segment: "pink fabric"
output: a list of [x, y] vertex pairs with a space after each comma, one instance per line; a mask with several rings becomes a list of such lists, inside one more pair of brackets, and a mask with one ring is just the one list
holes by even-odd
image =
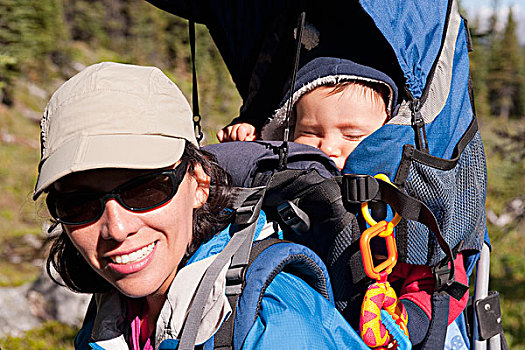
[[[434, 279], [430, 268], [426, 266], [414, 265], [403, 263], [398, 263], [394, 268], [388, 279], [391, 283], [399, 280], [403, 281], [400, 293], [399, 299], [406, 299], [412, 301], [421, 308], [430, 320], [432, 315], [431, 304], [431, 295], [434, 290]], [[464, 309], [468, 301], [469, 294], [468, 290], [459, 301], [452, 297], [450, 299], [448, 324], [452, 323]], [[456, 268], [456, 272], [455, 276], [457, 281], [463, 284], [467, 285], [467, 276], [464, 266], [463, 255], [459, 253], [454, 262]]]
[[[154, 350], [154, 349], [151, 343], [150, 336], [149, 327], [147, 318], [147, 314], [144, 309], [145, 309], [145, 304], [143, 300], [138, 299], [127, 299], [128, 311], [128, 320], [130, 323], [131, 332], [130, 341], [130, 349], [133, 350]], [[142, 348], [140, 344], [144, 344]]]

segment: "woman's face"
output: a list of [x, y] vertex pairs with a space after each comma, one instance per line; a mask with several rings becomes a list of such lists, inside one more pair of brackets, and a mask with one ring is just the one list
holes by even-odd
[[[73, 243], [92, 268], [122, 293], [131, 297], [142, 297], [166, 293], [177, 272], [177, 268], [192, 239], [192, 224], [193, 210], [203, 205], [207, 199], [209, 191], [209, 179], [200, 166], [195, 166], [194, 175], [186, 174], [174, 197], [163, 206], [144, 212], [133, 212], [124, 208], [114, 199], [108, 200], [102, 215], [97, 221], [83, 225], [66, 225], [65, 229]], [[105, 193], [143, 173], [148, 172], [123, 169], [101, 169], [72, 174], [55, 183], [55, 189], [59, 192], [90, 191]]]

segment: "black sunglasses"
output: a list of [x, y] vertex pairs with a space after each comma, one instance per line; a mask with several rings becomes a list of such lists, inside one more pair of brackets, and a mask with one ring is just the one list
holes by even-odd
[[121, 206], [130, 211], [137, 212], [150, 210], [160, 206], [166, 203], [174, 197], [186, 173], [188, 161], [184, 160], [175, 168], [143, 175], [132, 179], [118, 186], [111, 191], [106, 193], [89, 192], [59, 193], [53, 190], [48, 194], [46, 201], [50, 214], [57, 222], [68, 225], [81, 225], [90, 223], [99, 219], [102, 215], [105, 209], [106, 202], [110, 199], [115, 199]]

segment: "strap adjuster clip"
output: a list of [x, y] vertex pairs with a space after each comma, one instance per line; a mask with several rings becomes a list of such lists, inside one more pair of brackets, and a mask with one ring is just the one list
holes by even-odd
[[379, 190], [379, 185], [376, 179], [372, 175], [358, 174], [344, 174], [342, 180], [342, 188], [343, 202], [346, 204], [359, 204], [373, 200], [377, 197]]
[[298, 234], [304, 233], [309, 230], [310, 226], [310, 220], [307, 214], [301, 209], [296, 205], [290, 201], [286, 201], [277, 206], [277, 212], [285, 224], [292, 229]]

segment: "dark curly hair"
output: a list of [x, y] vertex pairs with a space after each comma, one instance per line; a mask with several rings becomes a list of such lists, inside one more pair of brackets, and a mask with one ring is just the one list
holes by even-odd
[[[188, 172], [192, 175], [196, 164], [200, 164], [206, 173], [211, 179], [210, 193], [207, 202], [201, 207], [193, 211], [193, 238], [179, 266], [184, 266], [192, 254], [204, 243], [212, 238], [214, 234], [225, 228], [231, 220], [232, 211], [228, 209], [232, 192], [232, 181], [230, 175], [218, 165], [215, 156], [198, 148], [187, 141], [185, 149], [181, 159], [188, 162]], [[51, 279], [57, 283], [66, 286], [75, 292], [88, 293], [102, 293], [111, 290], [113, 286], [92, 269], [71, 241], [63, 228], [61, 233], [52, 241], [49, 255], [46, 264], [46, 270]], [[56, 270], [62, 279], [64, 283], [59, 282], [55, 277], [52, 270]]]

